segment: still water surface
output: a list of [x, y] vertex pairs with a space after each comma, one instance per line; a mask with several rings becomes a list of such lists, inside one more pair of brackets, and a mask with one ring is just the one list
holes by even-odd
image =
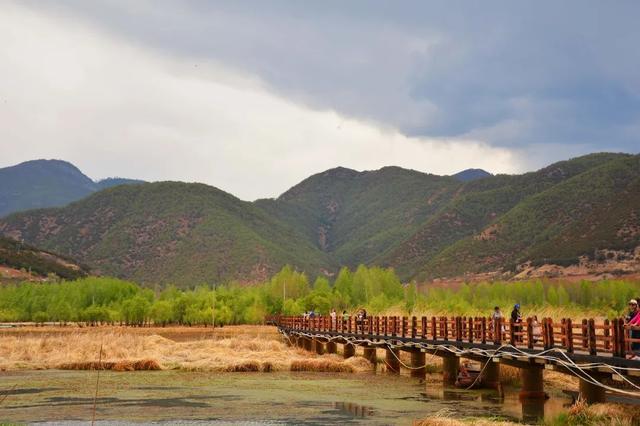
[[[295, 424], [318, 425], [359, 424], [410, 424], [415, 420], [439, 413], [460, 417], [496, 417], [533, 423], [542, 416], [549, 418], [562, 412], [571, 401], [557, 391], [551, 391], [553, 397], [544, 404], [521, 406], [515, 389], [506, 391], [504, 398], [499, 398], [494, 391], [468, 391], [442, 388], [439, 384], [420, 382], [410, 378], [367, 374], [302, 373], [222, 373], [172, 371], [152, 372], [101, 372], [96, 414], [97, 424], [159, 423], [174, 424], [209, 424], [282, 425]], [[0, 421], [26, 423], [45, 422], [49, 424], [84, 424], [92, 418], [96, 372], [43, 370], [0, 373], [0, 389], [8, 396], [0, 406]]]

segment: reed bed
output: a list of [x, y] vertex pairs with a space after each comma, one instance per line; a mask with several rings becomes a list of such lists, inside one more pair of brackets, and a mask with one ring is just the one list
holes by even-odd
[[636, 406], [632, 406], [612, 403], [604, 403], [588, 405], [583, 401], [578, 400], [569, 410], [568, 413], [559, 416], [548, 423], [552, 425], [556, 426], [579, 426], [631, 426], [640, 424], [640, 408]]
[[[325, 371], [358, 372], [370, 369], [370, 364], [366, 361], [343, 360], [335, 355], [319, 356], [287, 345], [277, 333], [256, 334], [251, 327], [242, 327], [250, 333], [240, 333], [233, 337], [199, 338], [186, 341], [179, 341], [129, 328], [101, 327], [90, 331], [74, 329], [61, 333], [35, 333], [30, 332], [5, 334], [0, 337], [0, 370], [33, 369], [91, 369], [100, 368], [121, 371], [165, 369], [182, 369], [192, 371], [236, 372], [245, 371]], [[97, 364], [99, 349], [102, 344], [102, 368]]]
[[515, 426], [520, 424], [493, 418], [469, 418], [459, 419], [448, 416], [448, 413], [437, 413], [436, 415], [428, 417], [424, 419], [417, 420], [413, 422], [413, 426]]

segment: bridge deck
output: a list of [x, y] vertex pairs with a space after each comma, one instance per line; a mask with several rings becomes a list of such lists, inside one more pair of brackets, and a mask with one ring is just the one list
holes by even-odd
[[330, 317], [319, 317], [311, 318], [278, 316], [269, 319], [285, 333], [360, 345], [393, 346], [405, 350], [432, 352], [436, 355], [444, 355], [447, 351], [470, 358], [495, 357], [499, 354], [499, 358], [508, 364], [537, 363], [565, 369], [575, 363], [579, 365], [602, 364], [591, 367], [594, 372], [611, 373], [611, 366], [620, 369], [619, 373], [632, 376], [640, 376], [640, 361], [627, 359], [624, 354], [631, 354], [631, 345], [640, 339], [630, 338], [630, 332], [633, 328], [625, 325], [622, 319], [607, 320], [597, 323], [592, 319], [585, 319], [577, 323], [568, 318], [555, 323], [551, 318], [543, 318], [539, 324], [530, 318], [518, 323], [502, 318], [494, 320], [482, 317], [379, 317], [334, 319]]

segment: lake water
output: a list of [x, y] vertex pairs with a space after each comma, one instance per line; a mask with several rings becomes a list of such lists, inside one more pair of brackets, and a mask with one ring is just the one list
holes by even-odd
[[[468, 391], [444, 388], [438, 384], [421, 382], [404, 376], [398, 377], [378, 374], [292, 373], [224, 373], [169, 371], [120, 373], [102, 371], [96, 410], [96, 424], [119, 424], [134, 423], [284, 425], [288, 424], [325, 425], [352, 424], [410, 424], [415, 420], [439, 413], [460, 417], [495, 417], [532, 422], [542, 415], [549, 417], [562, 412], [571, 401], [558, 392], [552, 391], [552, 398], [543, 404], [522, 406], [517, 397], [517, 389], [507, 390], [502, 400], [493, 391]], [[85, 423], [92, 419], [96, 371], [41, 370], [0, 373], [0, 400], [6, 395], [0, 406], [0, 420], [7, 422], [63, 424]]]

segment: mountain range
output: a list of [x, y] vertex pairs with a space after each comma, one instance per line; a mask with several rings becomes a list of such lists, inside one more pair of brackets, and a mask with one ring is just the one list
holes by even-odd
[[69, 162], [57, 160], [34, 160], [21, 163], [10, 167], [0, 168], [0, 217], [16, 211], [47, 207], [62, 206], [86, 196], [94, 192], [113, 186], [131, 183], [140, 183], [144, 181], [121, 178], [110, 178], [94, 181], [85, 175], [75, 166]]
[[394, 167], [362, 172], [340, 167], [311, 176], [276, 198], [246, 202], [209, 185], [174, 182], [161, 182], [114, 186], [97, 191], [66, 206], [15, 213], [0, 219], [0, 233], [72, 257], [91, 267], [96, 272], [132, 279], [149, 285], [171, 283], [182, 286], [238, 280], [244, 282], [263, 280], [287, 263], [313, 276], [321, 274], [332, 276], [343, 265], [353, 267], [364, 264], [394, 267], [403, 279], [430, 280], [477, 274], [511, 277], [544, 265], [573, 266], [589, 261], [628, 260], [632, 265], [640, 261], [640, 155], [598, 153], [556, 163], [537, 171], [518, 175], [493, 175], [473, 169], [451, 176], [440, 176]]

